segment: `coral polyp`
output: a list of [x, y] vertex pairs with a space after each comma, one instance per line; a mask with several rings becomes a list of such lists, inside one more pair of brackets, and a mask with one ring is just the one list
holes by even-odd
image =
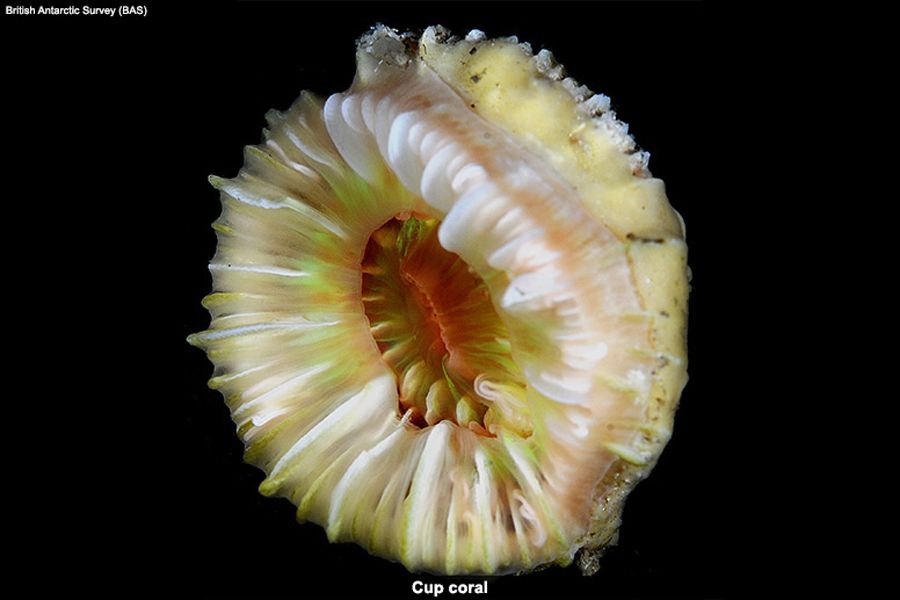
[[593, 557], [615, 538], [625, 497], [654, 464], [671, 434], [675, 407], [686, 380], [687, 253], [682, 222], [625, 128], [610, 109], [609, 100], [566, 78], [550, 56], [512, 38], [489, 40], [477, 30], [460, 40], [436, 26], [415, 37], [378, 25], [358, 41], [356, 78], [349, 90], [321, 99], [305, 92], [286, 113], [270, 112], [262, 144], [246, 148], [245, 165], [235, 179], [210, 178], [223, 203], [216, 254], [211, 263], [214, 291], [203, 301], [213, 318], [207, 331], [190, 336], [216, 366], [209, 386], [223, 393], [246, 449], [245, 459], [267, 473], [260, 492], [285, 497], [297, 505], [297, 519], [322, 524], [332, 541], [356, 542], [377, 556], [401, 562], [410, 570], [450, 574], [501, 574], [572, 562], [579, 553], [586, 571], [596, 567]]

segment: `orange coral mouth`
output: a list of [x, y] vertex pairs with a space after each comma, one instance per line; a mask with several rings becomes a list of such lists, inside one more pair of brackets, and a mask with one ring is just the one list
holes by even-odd
[[475, 391], [475, 378], [490, 367], [478, 351], [480, 342], [479, 325], [489, 325], [488, 331], [502, 327], [484, 283], [459, 256], [442, 248], [437, 237], [438, 222], [433, 219], [421, 219], [403, 214], [389, 221], [370, 236], [362, 263], [362, 298], [373, 336], [384, 359], [397, 377], [400, 412], [413, 424], [422, 427], [447, 419], [484, 435], [490, 435], [484, 425], [483, 418], [488, 407]]

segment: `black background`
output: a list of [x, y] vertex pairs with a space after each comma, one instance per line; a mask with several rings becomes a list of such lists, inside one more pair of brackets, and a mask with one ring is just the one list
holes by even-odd
[[[203, 353], [186, 345], [185, 336], [206, 327], [209, 317], [199, 303], [212, 285], [206, 266], [216, 247], [210, 224], [221, 210], [206, 175], [234, 176], [242, 165], [242, 146], [258, 142], [266, 109], [286, 109], [303, 88], [324, 95], [348, 88], [354, 73], [354, 39], [377, 21], [405, 30], [440, 23], [459, 35], [477, 27], [492, 37], [514, 34], [537, 50], [547, 47], [579, 82], [608, 95], [640, 145], [651, 153], [650, 170], [666, 182], [669, 199], [686, 220], [693, 278], [690, 302], [690, 379], [677, 414], [675, 434], [652, 474], [628, 499], [618, 545], [608, 551], [595, 578], [582, 578], [575, 567], [491, 580], [490, 597], [549, 595], [569, 598], [734, 597], [754, 580], [739, 551], [748, 536], [740, 490], [742, 448], [735, 433], [748, 389], [734, 389], [735, 335], [752, 339], [752, 331], [738, 331], [725, 340], [722, 324], [746, 298], [724, 270], [732, 243], [721, 223], [731, 217], [714, 177], [710, 147], [729, 130], [729, 114], [718, 102], [719, 71], [728, 61], [708, 31], [715, 26], [703, 3], [510, 2], [506, 3], [222, 3], [206, 7], [151, 4], [149, 17], [2, 17], [11, 120], [18, 159], [15, 175], [28, 181], [23, 197], [33, 199], [12, 222], [48, 221], [42, 244], [64, 260], [52, 291], [66, 296], [69, 340], [55, 356], [66, 376], [45, 383], [65, 399], [57, 429], [76, 438], [66, 486], [75, 529], [66, 540], [68, 566], [88, 585], [103, 579], [121, 593], [133, 596], [157, 587], [174, 596], [269, 595], [308, 597], [318, 588], [338, 594], [376, 594], [410, 598], [413, 575], [352, 545], [329, 545], [319, 526], [295, 523], [291, 504], [256, 493], [263, 473], [241, 462], [242, 448], [220, 396], [205, 387], [212, 370]], [[34, 274], [14, 271], [22, 285], [41, 285]], [[52, 542], [39, 537], [30, 548], [39, 555]], [[90, 418], [72, 403], [86, 400], [94, 406]], [[91, 533], [97, 537], [91, 550], [81, 543]], [[36, 339], [34, 348], [59, 347]], [[56, 302], [43, 294], [33, 302]]]

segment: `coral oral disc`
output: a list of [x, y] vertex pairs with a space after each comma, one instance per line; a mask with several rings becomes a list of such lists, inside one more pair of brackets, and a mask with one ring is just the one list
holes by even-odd
[[514, 365], [507, 347], [497, 343], [497, 339], [507, 339], [509, 334], [493, 307], [487, 286], [458, 256], [445, 250], [437, 239], [438, 221], [405, 216], [403, 220], [392, 219], [373, 233], [367, 245], [362, 265], [362, 298], [373, 335], [384, 358], [397, 378], [401, 414], [411, 411], [409, 421], [419, 426], [429, 426], [445, 419], [488, 436], [502, 419], [493, 413], [489, 414], [490, 430], [485, 428], [484, 417], [495, 400], [481, 396], [475, 385], [476, 376], [488, 374], [494, 379], [521, 380], [521, 374], [508, 367]]
[[571, 562], [579, 551], [587, 571], [597, 562], [589, 558], [615, 537], [625, 496], [652, 467], [671, 434], [674, 410], [686, 380], [685, 331], [688, 285], [683, 225], [629, 135], [609, 108], [609, 100], [564, 77], [550, 56], [511, 39], [487, 40], [477, 31], [459, 40], [431, 27], [418, 38], [378, 26], [358, 42], [356, 79], [350, 89], [321, 101], [305, 92], [286, 113], [270, 112], [263, 144], [247, 149], [245, 166], [234, 180], [211, 178], [223, 201], [217, 253], [210, 265], [215, 291], [203, 301], [213, 317], [209, 329], [190, 338], [216, 365], [210, 386], [223, 392], [247, 451], [245, 459], [267, 472], [260, 492], [287, 497], [297, 505], [297, 518], [322, 524], [332, 541], [351, 541], [413, 570], [446, 573], [506, 573]]

